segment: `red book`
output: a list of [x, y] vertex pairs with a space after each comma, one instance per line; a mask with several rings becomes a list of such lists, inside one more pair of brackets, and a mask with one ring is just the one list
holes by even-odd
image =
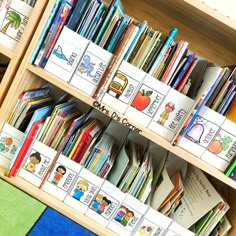
[[31, 128], [24, 142], [21, 147], [21, 148], [13, 165], [9, 172], [8, 177], [11, 177], [16, 175], [24, 159], [35, 138], [40, 127], [40, 125], [44, 123], [45, 119], [44, 119], [34, 122], [34, 123]]

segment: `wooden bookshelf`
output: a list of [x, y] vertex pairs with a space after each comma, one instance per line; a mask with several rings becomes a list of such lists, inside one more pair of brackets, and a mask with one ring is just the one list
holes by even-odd
[[17, 71], [31, 40], [32, 37], [44, 11], [48, 1], [46, 0], [38, 0], [29, 18], [29, 20], [26, 26], [23, 34], [14, 51], [9, 49], [6, 47], [0, 44], [0, 53], [4, 55], [10, 59], [10, 61], [6, 71], [2, 80], [0, 84], [0, 107], [6, 95]]
[[[150, 25], [166, 33], [175, 25], [181, 30], [177, 40], [184, 39], [190, 43], [190, 49], [199, 53], [199, 55], [220, 65], [233, 64], [236, 62], [236, 42], [234, 43], [232, 39], [236, 34], [233, 24], [228, 27], [227, 22], [215, 17], [211, 18], [205, 10], [193, 4], [195, 0], [191, 1], [177, 0], [145, 0], [141, 1], [123, 0], [123, 4], [128, 13], [140, 20], [147, 19]], [[93, 106], [95, 100], [67, 83], [41, 69], [28, 64], [29, 59], [38, 40], [53, 6], [55, 1], [49, 1], [46, 9], [42, 17], [15, 77], [11, 85], [4, 101], [0, 109], [0, 130], [9, 116], [13, 109], [20, 93], [24, 90], [39, 87], [47, 82], [51, 83], [89, 105]], [[211, 175], [222, 182], [229, 193], [228, 199], [231, 209], [228, 214], [230, 221], [233, 225], [233, 229], [230, 232], [230, 236], [236, 235], [236, 214], [235, 216], [236, 203], [235, 199], [236, 195], [236, 183], [224, 175], [224, 174], [205, 162], [184, 150], [178, 147], [173, 146], [163, 138], [145, 128], [128, 118], [127, 118], [130, 123], [142, 131], [141, 134], [151, 140]], [[20, 188], [46, 204], [56, 209], [97, 234], [104, 235], [112, 235], [111, 232], [84, 216], [77, 213], [72, 214], [73, 210], [51, 196], [36, 188], [19, 177], [9, 179], [3, 176], [4, 170], [0, 168], [0, 177]], [[208, 31], [212, 28], [212, 35], [217, 32], [217, 24], [221, 25], [218, 33], [221, 38], [216, 40]], [[206, 24], [209, 29], [203, 32], [202, 28], [206, 25], [199, 26], [209, 18], [209, 22]], [[229, 35], [225, 35], [226, 41], [225, 45], [223, 42], [223, 33], [221, 32], [222, 28]], [[115, 111], [111, 108], [106, 106], [107, 111], [111, 114]], [[127, 117], [118, 113], [122, 120]], [[206, 17], [202, 19], [202, 14]]]

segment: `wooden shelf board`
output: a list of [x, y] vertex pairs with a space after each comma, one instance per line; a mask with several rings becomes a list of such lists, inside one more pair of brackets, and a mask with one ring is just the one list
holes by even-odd
[[98, 223], [94, 221], [90, 218], [77, 211], [73, 208], [65, 204], [56, 198], [40, 189], [23, 179], [17, 176], [12, 178], [7, 178], [9, 177], [4, 176], [5, 169], [1, 167], [0, 168], [0, 178], [1, 178], [32, 196], [40, 201], [56, 210], [84, 227], [98, 235], [105, 236], [117, 236], [117, 234], [110, 230], [102, 226]]
[[[136, 127], [142, 131], [140, 134], [151, 140], [169, 151], [177, 155], [188, 162], [196, 166], [209, 174], [222, 181], [236, 190], [236, 182], [224, 175], [223, 173], [207, 163], [198, 158], [192, 154], [177, 146], [173, 146], [170, 142], [139, 124], [131, 119], [121, 114], [108, 106], [101, 103], [102, 107], [104, 105], [110, 117], [115, 111], [120, 118], [120, 122], [125, 121], [123, 120], [127, 118], [124, 123], [129, 123]], [[74, 87], [53, 75], [42, 69], [28, 64], [27, 69], [40, 77], [62, 89], [80, 100], [93, 107], [93, 103], [97, 101], [83, 92]]]
[[14, 51], [12, 51], [12, 50], [8, 48], [3, 45], [0, 44], [0, 53], [11, 59], [14, 55]]

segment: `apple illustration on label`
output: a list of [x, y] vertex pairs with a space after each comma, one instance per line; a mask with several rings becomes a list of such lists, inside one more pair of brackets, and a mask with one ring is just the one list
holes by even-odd
[[142, 92], [140, 91], [137, 93], [131, 105], [133, 107], [141, 111], [142, 111], [147, 108], [151, 101], [150, 95], [151, 96], [153, 92], [154, 91], [148, 91], [142, 90]]

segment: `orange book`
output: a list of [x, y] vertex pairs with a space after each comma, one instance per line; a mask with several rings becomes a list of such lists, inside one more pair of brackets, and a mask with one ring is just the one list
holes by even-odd
[[226, 118], [230, 120], [235, 123], [236, 123], [236, 96], [235, 96], [230, 107], [225, 116], [226, 116]]

